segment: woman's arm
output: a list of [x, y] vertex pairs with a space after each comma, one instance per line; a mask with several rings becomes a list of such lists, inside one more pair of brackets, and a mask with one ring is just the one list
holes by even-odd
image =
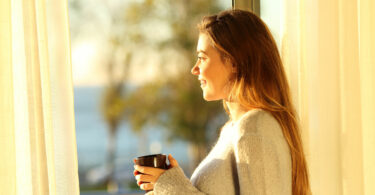
[[156, 182], [154, 186], [154, 194], [157, 195], [204, 195], [206, 194], [200, 191], [195, 187], [194, 187], [190, 181], [185, 175], [181, 167], [177, 166], [170, 169], [162, 174]]

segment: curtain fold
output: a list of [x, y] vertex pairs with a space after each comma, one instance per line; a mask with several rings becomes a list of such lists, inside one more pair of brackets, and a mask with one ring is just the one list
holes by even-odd
[[1, 50], [0, 58], [1, 70], [0, 89], [1, 93], [0, 100], [0, 119], [2, 128], [0, 136], [0, 143], [6, 147], [0, 152], [0, 160], [5, 163], [0, 165], [0, 194], [79, 194], [78, 173], [73, 102], [73, 91], [70, 54], [70, 44], [67, 5], [67, 1], [21, 0], [2, 0], [0, 8], [1, 18], [0, 28], [1, 36], [0, 46]]
[[364, 194], [368, 195], [375, 194], [375, 170], [373, 166], [375, 162], [375, 102], [375, 37], [375, 4], [373, 0], [333, 0], [329, 1], [319, 0], [289, 0], [283, 2], [283, 15], [282, 22], [283, 30], [281, 34], [282, 39], [281, 50], [282, 56], [291, 85], [292, 93], [301, 121], [303, 138], [310, 172], [310, 178], [313, 194]]
[[375, 166], [374, 168], [375, 160], [375, 150], [374, 152], [375, 144], [375, 98], [375, 35], [375, 1], [371, 0], [359, 0], [357, 4], [358, 14], [359, 51], [359, 62], [360, 66], [359, 71], [360, 76], [361, 104], [362, 102], [361, 111], [362, 136], [363, 140], [362, 144], [363, 152], [363, 162], [362, 162], [364, 169], [363, 173], [364, 175], [364, 190], [365, 194], [375, 194]]
[[11, 4], [10, 0], [0, 1], [0, 45], [1, 43], [0, 52], [0, 122], [1, 126], [0, 135], [0, 145], [2, 146], [0, 158], [0, 194], [15, 194], [16, 190], [16, 167], [14, 163], [16, 159], [15, 132], [13, 131], [14, 127], [14, 122], [13, 115], [14, 111], [13, 100], [12, 66], [8, 66], [12, 63], [12, 46], [11, 41], [12, 37], [11, 24], [11, 11], [10, 13]]

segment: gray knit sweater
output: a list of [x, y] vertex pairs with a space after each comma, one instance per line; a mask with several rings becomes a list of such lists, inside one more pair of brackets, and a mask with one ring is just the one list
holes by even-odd
[[276, 119], [269, 113], [260, 109], [255, 109], [245, 113], [236, 123], [229, 123], [223, 127], [219, 138], [216, 144], [207, 156], [194, 171], [190, 180], [186, 177], [183, 171], [180, 167], [175, 167], [168, 170], [161, 175], [154, 186], [154, 191], [155, 195], [204, 195], [202, 194], [217, 195], [247, 194], [252, 195], [291, 195], [292, 182], [291, 158], [288, 145], [284, 137], [280, 126]]

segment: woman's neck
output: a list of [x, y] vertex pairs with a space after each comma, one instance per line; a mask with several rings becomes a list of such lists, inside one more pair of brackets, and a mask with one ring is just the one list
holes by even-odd
[[230, 113], [230, 117], [233, 122], [234, 122], [240, 119], [243, 114], [244, 114], [249, 110], [244, 108], [238, 103], [236, 102], [231, 102], [227, 101], [226, 104], [228, 108]]

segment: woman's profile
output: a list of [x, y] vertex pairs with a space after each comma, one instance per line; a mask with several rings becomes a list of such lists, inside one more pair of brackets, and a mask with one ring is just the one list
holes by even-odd
[[148, 190], [154, 190], [146, 194], [180, 194], [202, 195], [207, 194], [217, 195], [244, 194], [289, 194], [298, 195], [311, 194], [307, 166], [302, 145], [299, 127], [296, 117], [296, 113], [290, 97], [289, 87], [279, 53], [273, 37], [267, 27], [261, 19], [251, 12], [239, 10], [227, 10], [215, 15], [204, 17], [198, 26], [199, 32], [199, 38], [197, 46], [197, 53], [198, 59], [191, 72], [200, 82], [203, 93], [203, 98], [207, 101], [213, 101], [222, 100], [225, 109], [229, 117], [229, 121], [223, 126], [217, 142], [211, 151], [195, 170], [190, 179], [187, 178], [175, 159], [169, 154], [170, 165], [168, 170], [139, 166], [135, 166], [134, 173], [138, 183], [147, 182], [140, 185], [141, 189]]

